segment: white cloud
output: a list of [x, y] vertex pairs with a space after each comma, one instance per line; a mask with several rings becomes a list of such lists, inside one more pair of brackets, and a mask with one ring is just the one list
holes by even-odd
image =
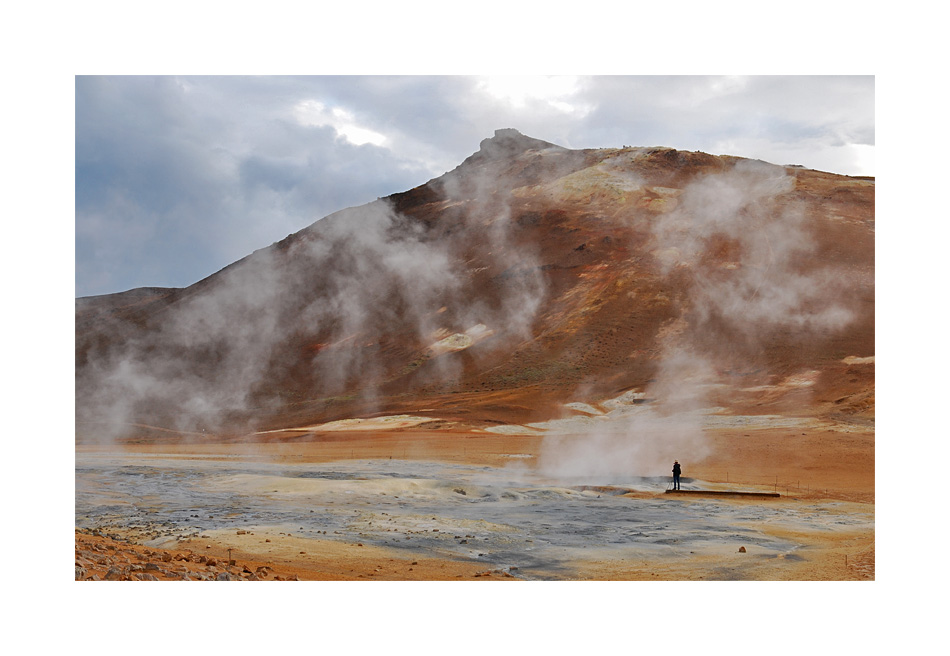
[[583, 117], [591, 111], [592, 106], [576, 98], [580, 88], [578, 76], [511, 76], [488, 76], [480, 79], [476, 87], [495, 100], [509, 104], [513, 109], [524, 109], [529, 105], [539, 102], [561, 113]]
[[328, 107], [317, 100], [304, 100], [297, 103], [293, 109], [294, 118], [302, 125], [325, 126], [332, 127], [338, 134], [352, 144], [357, 146], [369, 143], [378, 146], [385, 146], [389, 140], [385, 135], [358, 124], [352, 112], [340, 107]]
[[852, 144], [847, 147], [851, 152], [854, 164], [852, 170], [859, 171], [855, 174], [871, 175], [875, 175], [875, 161], [875, 148], [873, 145], [859, 144]]
[[700, 149], [715, 155], [737, 155], [754, 159], [759, 159], [776, 165], [796, 165], [822, 171], [852, 175], [875, 176], [875, 147], [871, 145], [848, 143], [829, 144], [818, 136], [798, 141], [778, 141], [762, 137], [737, 137], [733, 139], [717, 140]]

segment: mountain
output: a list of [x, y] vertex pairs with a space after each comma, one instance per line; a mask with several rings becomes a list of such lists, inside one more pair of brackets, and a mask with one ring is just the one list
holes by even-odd
[[874, 422], [874, 180], [657, 146], [571, 150], [509, 130], [499, 130], [454, 170], [413, 189], [333, 214], [185, 289], [148, 288], [76, 301], [76, 411], [78, 440], [191, 434], [237, 436], [361, 417], [419, 413], [437, 420], [426, 426], [477, 428], [550, 419], [624, 395], [667, 414], [704, 407], [715, 413], [814, 416], [859, 423]]

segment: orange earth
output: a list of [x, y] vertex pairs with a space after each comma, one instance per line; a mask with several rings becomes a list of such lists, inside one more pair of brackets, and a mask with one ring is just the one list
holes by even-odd
[[[510, 571], [487, 569], [485, 563], [438, 558], [354, 542], [307, 539], [284, 534], [253, 531], [217, 532], [211, 537], [180, 540], [168, 549], [151, 548], [76, 531], [77, 568], [81, 552], [95, 551], [112, 557], [96, 563], [83, 558], [83, 579], [105, 578], [111, 568], [116, 578], [132, 564], [156, 563], [150, 570], [156, 579], [182, 579], [182, 573], [218, 576], [226, 572], [236, 578], [268, 580], [516, 580]], [[738, 485], [781, 494], [779, 499], [727, 499], [724, 503], [806, 506], [820, 500], [834, 500], [839, 513], [875, 512], [874, 431], [795, 428], [714, 429], [706, 432], [715, 448], [706, 460], [692, 466], [684, 456], [684, 474], [729, 488]], [[236, 455], [298, 463], [356, 459], [420, 459], [494, 466], [502, 466], [511, 454], [537, 455], [542, 437], [499, 435], [472, 431], [458, 432], [397, 429], [391, 432], [335, 431], [318, 440], [262, 444], [159, 444], [129, 444], [122, 448], [130, 453], [232, 458]], [[744, 580], [873, 580], [875, 572], [875, 537], [873, 529], [834, 532], [820, 530], [784, 535], [765, 525], [756, 528], [774, 536], [792, 539], [805, 546], [805, 559], [753, 559], [755, 548], [737, 543], [727, 551], [688, 559], [660, 557], [641, 561], [577, 562], [571, 580], [710, 580], [724, 567], [740, 571]], [[77, 446], [78, 452], [107, 451], [118, 447]]]

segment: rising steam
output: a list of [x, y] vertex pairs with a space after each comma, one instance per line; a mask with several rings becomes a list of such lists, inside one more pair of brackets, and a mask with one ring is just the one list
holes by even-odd
[[703, 417], [716, 409], [710, 408], [709, 391], [723, 382], [715, 372], [744, 365], [735, 358], [754, 353], [776, 328], [793, 328], [799, 333], [840, 329], [853, 319], [844, 299], [842, 283], [831, 268], [803, 268], [800, 261], [813, 255], [815, 244], [807, 228], [803, 209], [790, 200], [795, 181], [780, 167], [745, 159], [723, 173], [705, 175], [684, 188], [675, 209], [656, 218], [652, 227], [654, 242], [653, 254], [661, 274], [689, 281], [681, 316], [661, 332], [656, 378], [642, 393], [653, 402], [609, 413], [611, 421], [587, 421], [582, 431], [569, 430], [546, 438], [539, 460], [541, 471], [556, 476], [667, 476], [673, 460], [700, 462], [710, 451], [703, 430]]
[[[214, 276], [205, 288], [167, 309], [161, 323], [149, 330], [131, 330], [123, 343], [92, 350], [77, 382], [77, 421], [95, 423], [102, 439], [110, 439], [137, 421], [189, 433], [217, 432], [230, 417], [253, 424], [255, 416], [286, 401], [277, 390], [269, 391], [268, 383], [287, 369], [309, 367], [310, 388], [303, 393], [310, 399], [355, 393], [371, 403], [378, 393], [374, 383], [394, 374], [384, 370], [378, 356], [386, 344], [415, 345], [420, 352], [449, 333], [480, 329], [500, 346], [510, 337], [527, 337], [545, 289], [531, 255], [510, 246], [509, 211], [504, 203], [480, 201], [480, 191], [489, 196], [492, 183], [488, 173], [468, 176], [467, 182], [477, 187], [453, 239], [431, 239], [426, 225], [398, 214], [385, 199], [330, 216], [285, 242], [260, 251]], [[491, 267], [497, 271], [516, 270], [491, 303], [473, 303], [472, 275], [462, 255], [466, 240], [483, 239], [488, 225]], [[434, 358], [426, 364], [431, 375], [448, 382], [459, 373], [451, 358]], [[463, 190], [446, 183], [444, 197], [448, 201]], [[313, 351], [300, 351], [309, 342], [319, 339]]]

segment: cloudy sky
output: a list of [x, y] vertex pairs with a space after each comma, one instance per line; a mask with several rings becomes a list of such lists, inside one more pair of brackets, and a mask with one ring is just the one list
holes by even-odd
[[875, 175], [875, 78], [871, 76], [345, 76], [75, 76], [76, 297], [103, 294], [144, 286], [187, 286], [335, 211], [414, 187], [453, 169], [498, 128], [513, 127], [528, 135], [571, 148], [662, 146], [755, 158], [849, 175]]

